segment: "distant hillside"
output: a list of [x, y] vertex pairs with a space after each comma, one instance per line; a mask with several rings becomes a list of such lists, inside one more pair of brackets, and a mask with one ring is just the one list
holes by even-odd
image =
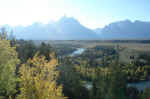
[[101, 34], [102, 30], [101, 28], [97, 28], [93, 30], [93, 31], [99, 35]]
[[110, 24], [106, 26], [100, 30], [99, 31], [97, 30], [98, 31], [94, 30], [94, 31], [102, 37], [100, 38], [107, 39], [146, 39], [150, 38], [150, 22], [146, 22], [138, 21], [132, 22], [129, 20], [124, 20], [126, 21], [115, 22]]
[[[150, 39], [150, 22], [135, 21], [133, 22], [129, 20], [120, 21], [111, 23], [103, 28], [99, 28], [92, 30], [84, 26], [78, 21], [75, 19], [71, 17], [66, 17], [64, 16], [59, 20], [55, 22], [50, 22], [47, 24], [38, 23], [38, 22], [31, 24], [33, 25], [25, 26], [27, 27], [22, 26], [10, 27], [14, 29], [14, 34], [18, 39], [35, 40], [112, 40], [117, 39], [121, 40], [123, 39], [127, 40], [132, 39], [136, 40], [143, 39]], [[9, 28], [10, 28], [9, 24], [4, 26], [8, 29]]]
[[93, 31], [80, 24], [77, 20], [73, 18], [69, 18], [64, 16], [65, 17], [63, 17], [59, 20], [56, 22], [52, 22], [47, 24], [35, 23], [31, 25], [26, 27], [20, 26], [14, 27], [14, 30], [16, 37], [20, 39], [21, 38], [25, 39], [40, 40], [92, 40], [99, 39], [98, 35]]

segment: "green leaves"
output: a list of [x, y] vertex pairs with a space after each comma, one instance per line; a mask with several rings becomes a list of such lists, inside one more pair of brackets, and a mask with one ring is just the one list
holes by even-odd
[[16, 75], [15, 74], [16, 69], [16, 65], [19, 64], [20, 61], [19, 60], [17, 57], [17, 54], [15, 50], [15, 47], [11, 47], [10, 44], [10, 42], [6, 40], [0, 40], [0, 95], [5, 96], [11, 96], [16, 93], [16, 83], [18, 80]]

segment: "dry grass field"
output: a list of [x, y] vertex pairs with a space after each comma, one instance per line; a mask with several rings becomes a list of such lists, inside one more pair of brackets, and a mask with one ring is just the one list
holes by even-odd
[[121, 42], [117, 43], [112, 42], [98, 41], [50, 41], [50, 42], [53, 46], [57, 46], [64, 45], [67, 47], [67, 46], [70, 47], [70, 46], [75, 47], [81, 47], [87, 49], [87, 48], [91, 48], [96, 46], [100, 46], [105, 47], [105, 46], [109, 47], [108, 46], [113, 47], [115, 48], [118, 44], [120, 49], [121, 49], [120, 52], [120, 61], [123, 62], [129, 62], [131, 61], [130, 56], [137, 56], [142, 53], [150, 54], [150, 43], [135, 43], [131, 42], [127, 43], [119, 43]]

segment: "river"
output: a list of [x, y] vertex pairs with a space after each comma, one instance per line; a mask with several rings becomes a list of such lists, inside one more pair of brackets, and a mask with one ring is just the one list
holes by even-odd
[[70, 56], [74, 56], [82, 54], [85, 50], [84, 48], [77, 48], [77, 50], [73, 52]]
[[132, 87], [130, 86], [135, 87], [140, 91], [143, 91], [145, 87], [146, 88], [150, 88], [150, 81], [140, 81], [142, 82], [132, 83], [128, 83], [128, 87]]
[[[146, 88], [150, 88], [150, 81], [143, 81], [134, 83], [129, 83], [128, 82], [127, 87], [136, 87], [139, 91], [143, 91], [145, 87]], [[92, 87], [92, 82], [87, 82], [87, 84], [85, 84], [85, 86], [89, 91]]]

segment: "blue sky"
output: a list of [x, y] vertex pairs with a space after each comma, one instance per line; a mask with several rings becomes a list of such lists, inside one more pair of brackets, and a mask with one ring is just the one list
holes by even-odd
[[90, 28], [104, 27], [106, 25], [112, 22], [122, 20], [129, 19], [133, 21], [135, 20], [150, 21], [150, 0], [0, 0], [0, 25], [7, 24], [14, 26], [15, 25], [29, 25], [33, 23], [38, 21], [39, 22], [46, 23], [50, 21], [51, 20], [59, 20], [64, 14], [70, 17], [73, 17], [80, 21], [81, 23], [82, 24]]

